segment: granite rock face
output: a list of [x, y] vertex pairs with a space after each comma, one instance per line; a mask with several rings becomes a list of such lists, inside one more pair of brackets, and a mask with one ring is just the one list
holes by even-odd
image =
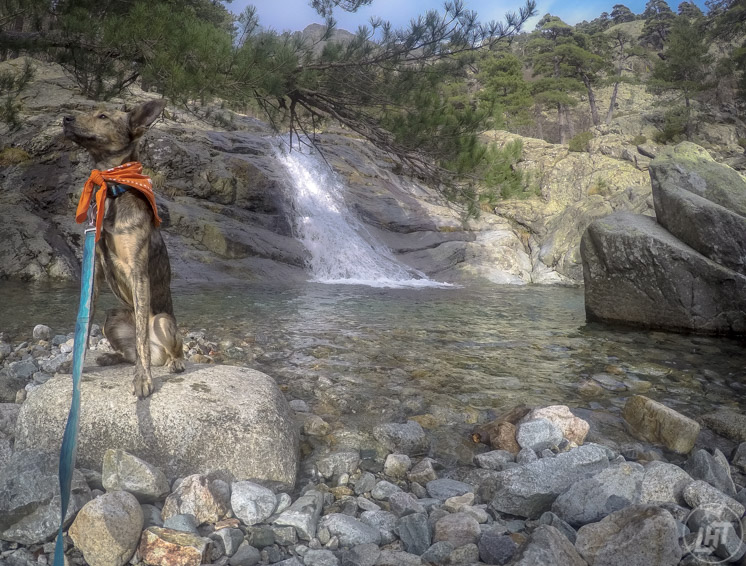
[[649, 166], [657, 221], [647, 217], [626, 213], [616, 213], [592, 223], [583, 236], [581, 243], [585, 286], [587, 319], [653, 328], [716, 334], [744, 334], [746, 330], [746, 179], [729, 167], [715, 162], [705, 150], [688, 141], [661, 152]]

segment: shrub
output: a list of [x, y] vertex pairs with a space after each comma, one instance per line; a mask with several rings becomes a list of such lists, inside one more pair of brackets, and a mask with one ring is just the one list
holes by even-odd
[[675, 107], [665, 112], [664, 115], [662, 128], [655, 135], [654, 139], [658, 144], [677, 143], [686, 139], [690, 125], [690, 112], [688, 108], [684, 107]]
[[588, 131], [586, 131], [578, 134], [572, 138], [569, 142], [569, 150], [573, 152], [585, 152], [589, 151], [589, 144], [590, 140], [594, 137], [592, 133]]
[[631, 140], [631, 144], [636, 146], [644, 144], [647, 142], [647, 138], [644, 134], [640, 134], [636, 136]]

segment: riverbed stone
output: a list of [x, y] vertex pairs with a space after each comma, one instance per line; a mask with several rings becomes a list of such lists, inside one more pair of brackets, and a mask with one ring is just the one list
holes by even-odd
[[320, 459], [316, 463], [319, 473], [327, 479], [346, 473], [353, 473], [357, 468], [360, 462], [360, 457], [359, 452], [346, 451], [348, 452], [336, 452]]
[[696, 480], [687, 485], [684, 489], [683, 494], [686, 503], [693, 509], [701, 506], [712, 507], [722, 507], [727, 508], [734, 516], [742, 517], [746, 509], [741, 503], [704, 481], [700, 480]]
[[199, 523], [196, 517], [190, 513], [185, 513], [181, 514], [169, 515], [163, 522], [162, 527], [170, 529], [185, 532], [189, 532], [194, 534], [198, 534], [198, 529]]
[[730, 467], [727, 459], [719, 449], [715, 448], [712, 454], [703, 449], [698, 450], [692, 453], [684, 466], [684, 468], [693, 479], [705, 481], [730, 497], [734, 497], [736, 493], [735, 485], [731, 476]]
[[356, 545], [351, 548], [341, 552], [341, 566], [374, 566], [381, 552], [377, 544], [367, 543], [369, 544], [364, 544]]
[[676, 522], [669, 512], [658, 507], [647, 505], [632, 505], [609, 515], [599, 522], [586, 525], [578, 530], [575, 546], [582, 557], [592, 566], [600, 565], [617, 566], [676, 566], [682, 558], [682, 550], [679, 544], [678, 530]]
[[379, 500], [386, 500], [395, 493], [401, 492], [403, 490], [398, 486], [385, 480], [380, 480], [382, 481], [377, 482], [371, 491], [371, 495], [374, 499]]
[[[60, 504], [58, 470], [59, 466], [59, 455], [31, 450], [20, 450], [14, 452], [9, 462], [0, 471], [0, 540], [11, 541], [29, 545], [44, 542], [52, 537], [58, 530], [61, 510]], [[91, 492], [82, 474], [77, 469], [73, 473], [70, 501], [64, 525], [68, 526], [77, 513], [91, 498]]]
[[281, 513], [272, 523], [281, 526], [290, 526], [295, 527], [299, 538], [308, 542], [315, 537], [319, 519], [323, 506], [324, 496], [321, 492], [314, 490], [309, 490], [295, 501], [289, 508]]
[[32, 335], [35, 341], [41, 340], [48, 341], [52, 336], [52, 331], [50, 327], [42, 324], [38, 324], [33, 328]]
[[102, 467], [102, 484], [106, 491], [124, 490], [132, 494], [142, 503], [149, 503], [160, 500], [168, 494], [170, 490], [169, 482], [161, 470], [134, 456], [122, 450], [109, 449], [105, 452]]
[[10, 437], [14, 436], [14, 434], [16, 423], [21, 406], [14, 403], [0, 403], [0, 434]]
[[406, 454], [389, 454], [386, 459], [384, 465], [384, 474], [393, 478], [404, 478], [411, 466], [411, 459]]
[[505, 565], [512, 559], [516, 552], [518, 546], [512, 538], [499, 530], [488, 530], [482, 534], [478, 543], [479, 557], [482, 562], [491, 565]]
[[194, 534], [165, 528], [149, 527], [142, 534], [138, 548], [138, 554], [141, 560], [147, 564], [167, 564], [171, 566], [200, 566], [207, 558], [207, 552], [210, 547], [210, 539]]
[[687, 454], [692, 450], [700, 430], [700, 426], [697, 422], [658, 402], [640, 395], [633, 395], [627, 400], [622, 413], [624, 418], [630, 425], [634, 433], [645, 441], [662, 444], [671, 450], [680, 454]]
[[103, 494], [88, 502], [79, 512], [69, 529], [69, 534], [75, 545], [82, 553], [89, 566], [122, 566], [127, 563], [136, 551], [143, 526], [143, 514], [138, 501], [135, 496], [125, 491], [112, 491]]
[[641, 488], [640, 503], [675, 503], [679, 505], [685, 505], [683, 493], [686, 486], [694, 481], [692, 477], [678, 466], [658, 461], [651, 461], [645, 467]]
[[472, 493], [476, 490], [473, 485], [460, 481], [447, 478], [442, 478], [428, 482], [425, 486], [430, 497], [444, 501], [449, 498], [462, 495], [466, 493]]
[[425, 513], [426, 511], [424, 506], [419, 501], [419, 500], [410, 493], [402, 491], [393, 494], [388, 498], [390, 511], [400, 518], [411, 513]]
[[563, 434], [559, 427], [547, 419], [543, 418], [536, 418], [521, 422], [517, 427], [516, 436], [516, 440], [521, 448], [528, 448], [538, 452], [548, 448], [556, 447], [563, 440]]
[[376, 563], [376, 566], [422, 566], [422, 561], [420, 556], [403, 551], [391, 550], [386, 549], [382, 550]]
[[277, 497], [271, 490], [258, 484], [248, 481], [241, 481], [232, 483], [230, 496], [231, 508], [235, 516], [248, 526], [263, 522], [271, 516], [275, 511], [277, 503]]
[[[184, 373], [175, 375], [160, 367], [153, 367], [156, 391], [144, 402], [131, 395], [132, 366], [96, 367], [86, 360], [81, 390], [82, 400], [77, 460], [79, 466], [100, 470], [105, 450], [114, 447], [126, 451], [162, 470], [170, 480], [190, 474], [219, 471], [231, 474], [236, 480], [255, 479], [275, 481], [290, 487], [294, 485], [298, 460], [299, 436], [288, 405], [276, 384], [269, 376], [248, 368], [216, 365], [204, 366], [188, 366]], [[16, 449], [31, 448], [58, 453], [71, 399], [71, 381], [67, 375], [51, 379], [32, 393], [21, 409], [16, 427]]]
[[408, 471], [407, 478], [412, 482], [416, 482], [423, 485], [430, 481], [437, 479], [437, 474], [433, 465], [433, 460], [429, 458], [423, 458]]
[[441, 541], [433, 544], [421, 555], [421, 559], [424, 564], [435, 564], [439, 565], [448, 563], [451, 554], [455, 548], [450, 542], [445, 541]]
[[429, 445], [429, 441], [422, 426], [417, 421], [408, 421], [405, 423], [386, 423], [375, 427], [373, 431], [373, 436], [384, 446], [392, 452], [400, 453], [412, 456], [422, 455], [427, 452]]
[[393, 513], [382, 510], [377, 511], [364, 511], [360, 516], [360, 520], [364, 523], [375, 528], [379, 531], [381, 538], [381, 544], [389, 544], [396, 540], [396, 532], [397, 518]]
[[365, 493], [369, 492], [375, 487], [376, 483], [376, 478], [372, 473], [368, 472], [363, 472], [360, 476], [354, 483], [354, 490], [357, 495], [361, 495]]
[[306, 566], [339, 566], [340, 562], [336, 555], [332, 551], [323, 549], [319, 550], [310, 549], [303, 557], [303, 564]]
[[586, 566], [585, 562], [570, 541], [554, 527], [547, 525], [540, 525], [531, 534], [526, 542], [520, 549], [512, 561], [510, 566], [534, 566], [540, 564], [570, 566]]
[[226, 517], [230, 509], [230, 486], [220, 479], [198, 474], [193, 474], [183, 479], [175, 490], [166, 498], [162, 510], [162, 517], [164, 521], [173, 515], [182, 514], [189, 514], [194, 515], [200, 525], [206, 523], [214, 523]]
[[736, 442], [746, 442], [746, 414], [730, 409], [720, 409], [702, 416], [703, 423], [717, 433]]
[[549, 525], [555, 528], [568, 538], [569, 541], [574, 544], [576, 540], [576, 530], [564, 520], [554, 513], [550, 511], [543, 513], [539, 519], [539, 524], [545, 525]]
[[396, 525], [396, 531], [404, 544], [404, 548], [407, 552], [418, 555], [422, 555], [431, 545], [432, 535], [427, 514], [423, 512], [418, 513], [414, 513], [398, 518]]
[[609, 466], [609, 460], [606, 452], [602, 447], [595, 445], [584, 445], [558, 455], [554, 458], [541, 459], [531, 463], [497, 473], [497, 485], [491, 507], [498, 511], [528, 518], [538, 518], [544, 511], [549, 511], [555, 499], [575, 482], [599, 472]]
[[605, 469], [589, 478], [581, 479], [570, 486], [568, 490], [558, 496], [552, 506], [552, 511], [571, 525], [575, 527], [599, 521], [606, 516], [625, 507], [640, 502], [641, 485], [644, 474], [643, 467], [639, 464], [626, 462]]
[[455, 547], [477, 543], [481, 534], [481, 529], [478, 522], [474, 518], [467, 514], [463, 513], [451, 513], [440, 519], [435, 523], [433, 534], [433, 542], [444, 541], [448, 541]]
[[214, 541], [219, 541], [218, 544], [220, 544], [226, 556], [233, 556], [244, 541], [244, 534], [241, 529], [233, 527], [219, 528], [208, 536]]
[[475, 455], [474, 460], [476, 465], [482, 468], [500, 471], [508, 467], [515, 462], [515, 455], [505, 450], [492, 450], [492, 451]]
[[239, 546], [239, 547], [235, 554], [231, 556], [228, 563], [232, 566], [256, 566], [261, 560], [261, 555], [259, 550], [245, 541]]
[[381, 540], [381, 534], [378, 529], [355, 518], [341, 513], [331, 513], [331, 514], [323, 516], [319, 522], [319, 529], [323, 528], [327, 529], [332, 536], [338, 537], [340, 545], [348, 547], [354, 546], [360, 544], [380, 544]]
[[575, 416], [567, 406], [563, 405], [553, 405], [545, 407], [531, 410], [524, 420], [544, 418], [556, 425], [561, 430], [564, 437], [578, 445], [582, 445], [590, 429], [589, 423], [579, 417]]

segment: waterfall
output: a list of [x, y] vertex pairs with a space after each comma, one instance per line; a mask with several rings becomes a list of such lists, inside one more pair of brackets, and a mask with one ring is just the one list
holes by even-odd
[[377, 240], [347, 208], [344, 197], [345, 185], [324, 161], [315, 154], [294, 150], [290, 152], [278, 152], [278, 158], [286, 169], [289, 177], [292, 195], [294, 235], [304, 244], [310, 255], [308, 265], [313, 281], [338, 284], [355, 284], [379, 287], [409, 287], [442, 286], [446, 284], [431, 281], [422, 273], [402, 265], [385, 245]]

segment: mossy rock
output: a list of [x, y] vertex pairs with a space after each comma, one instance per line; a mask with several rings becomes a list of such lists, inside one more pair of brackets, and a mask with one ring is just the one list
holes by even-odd
[[31, 156], [25, 151], [19, 148], [11, 147], [4, 147], [0, 152], [0, 166], [7, 166], [14, 165], [31, 160]]

